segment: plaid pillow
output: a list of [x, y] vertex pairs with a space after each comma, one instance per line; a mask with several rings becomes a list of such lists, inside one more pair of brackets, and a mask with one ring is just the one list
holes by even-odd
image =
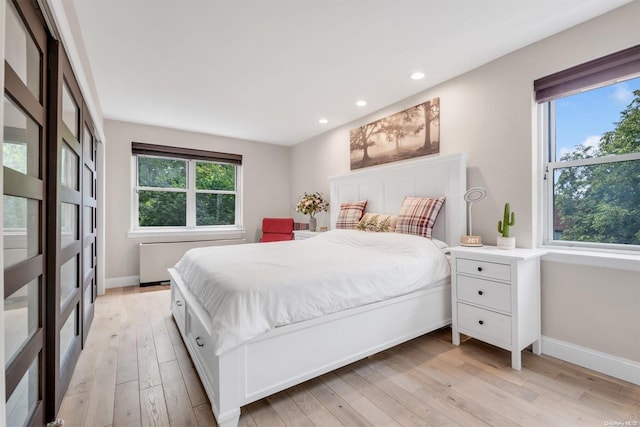
[[357, 226], [358, 229], [363, 231], [380, 232], [391, 232], [395, 231], [396, 225], [398, 218], [396, 215], [387, 215], [375, 213], [366, 213], [359, 222]]
[[363, 200], [358, 202], [346, 203], [342, 203], [340, 206], [340, 211], [337, 220], [336, 225], [336, 229], [355, 229], [357, 226], [362, 216], [368, 200]]
[[411, 234], [431, 238], [434, 225], [440, 210], [445, 200], [445, 196], [436, 199], [428, 198], [405, 197], [398, 219], [396, 227], [396, 232], [407, 234]]

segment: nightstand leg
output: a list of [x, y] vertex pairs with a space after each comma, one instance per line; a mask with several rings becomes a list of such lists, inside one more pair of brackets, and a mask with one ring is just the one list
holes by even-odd
[[541, 340], [539, 339], [535, 341], [534, 341], [532, 345], [532, 352], [537, 355], [540, 355], [541, 353]]
[[460, 344], [460, 335], [457, 331], [457, 329], [452, 327], [452, 344], [459, 346]]
[[515, 370], [521, 370], [521, 351], [512, 351], [512, 368]]

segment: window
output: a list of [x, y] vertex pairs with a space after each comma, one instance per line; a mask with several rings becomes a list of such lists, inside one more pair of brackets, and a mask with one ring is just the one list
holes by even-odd
[[545, 163], [544, 243], [569, 246], [640, 250], [640, 45], [536, 81], [536, 99], [541, 103], [545, 127], [544, 135]]
[[132, 143], [132, 149], [135, 175], [134, 186], [134, 210], [133, 228], [146, 230], [189, 229], [224, 229], [241, 227], [240, 202], [240, 184], [241, 156], [228, 154], [136, 143]]

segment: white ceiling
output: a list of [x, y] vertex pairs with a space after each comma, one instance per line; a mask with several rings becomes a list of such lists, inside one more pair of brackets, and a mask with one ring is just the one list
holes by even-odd
[[[363, 116], [529, 44], [625, 4], [629, 0], [272, 0], [71, 0], [77, 12], [104, 116], [108, 118], [285, 145], [292, 145]], [[421, 81], [409, 80], [409, 74], [421, 70], [427, 76]], [[364, 107], [354, 106], [357, 99], [364, 99], [369, 103]], [[322, 116], [330, 122], [324, 125], [317, 123]]]

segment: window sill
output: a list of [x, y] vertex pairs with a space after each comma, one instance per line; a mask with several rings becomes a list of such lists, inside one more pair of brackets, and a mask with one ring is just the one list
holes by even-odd
[[547, 254], [543, 257], [543, 261], [547, 261], [571, 264], [592, 266], [606, 268], [636, 271], [640, 272], [640, 253], [628, 251], [624, 252], [613, 252], [592, 250], [560, 248], [556, 246], [547, 246], [543, 245], [539, 247], [546, 250]]
[[180, 238], [185, 237], [190, 238], [197, 237], [201, 240], [206, 237], [212, 237], [217, 240], [238, 239], [243, 239], [245, 236], [245, 229], [241, 227], [224, 227], [226, 228], [206, 229], [170, 229], [138, 230], [132, 230], [127, 233], [128, 238], [162, 237]]

